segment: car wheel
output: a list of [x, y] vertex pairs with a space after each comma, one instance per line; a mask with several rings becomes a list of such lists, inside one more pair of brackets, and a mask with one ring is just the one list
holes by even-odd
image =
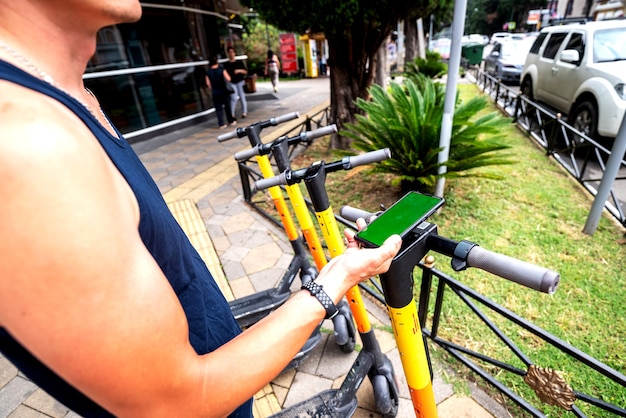
[[527, 97], [531, 100], [534, 100], [532, 89], [532, 82], [530, 78], [526, 77], [523, 81], [521, 87], [521, 93]]
[[[576, 105], [568, 118], [568, 122], [570, 125], [590, 138], [597, 139], [598, 112], [595, 103], [588, 101], [584, 101]], [[574, 145], [578, 145], [584, 143], [584, 138], [574, 134], [572, 138]]]

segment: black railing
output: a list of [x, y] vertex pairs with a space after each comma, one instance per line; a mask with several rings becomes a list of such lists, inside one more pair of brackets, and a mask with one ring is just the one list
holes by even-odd
[[[574, 375], [584, 375], [589, 380], [589, 373], [593, 373], [594, 379], [605, 379], [615, 385], [617, 394], [626, 392], [626, 376], [496, 303], [467, 286], [429, 265], [421, 264], [422, 276], [419, 304], [419, 313], [423, 334], [490, 384], [529, 414], [536, 417], [542, 417], [551, 415], [540, 409], [546, 405], [550, 405], [562, 411], [568, 411], [576, 417], [597, 416], [626, 416], [626, 409], [602, 399], [603, 393], [587, 393], [572, 386], [571, 381]], [[450, 289], [479, 321], [486, 325], [489, 329], [513, 356], [514, 361], [524, 366], [516, 366], [511, 359], [496, 359], [490, 354], [480, 353], [457, 342], [451, 341], [450, 336], [441, 335], [442, 324], [444, 320], [444, 294], [446, 289]], [[511, 335], [519, 335], [519, 329], [532, 335], [532, 345], [536, 346], [547, 343], [559, 352], [558, 358], [560, 363], [571, 362], [576, 365], [565, 373], [534, 363], [531, 354], [526, 354], [520, 344], [515, 342]], [[524, 397], [520, 390], [510, 388], [524, 385], [533, 390], [537, 396], [530, 400]], [[502, 330], [494, 316], [501, 318], [506, 322], [507, 332]], [[431, 307], [430, 296], [433, 287], [437, 287], [435, 300]], [[507, 379], [507, 384], [503, 383], [503, 373], [518, 380]], [[426, 318], [429, 310], [433, 312], [430, 318]]]
[[[494, 100], [495, 105], [502, 111], [513, 118], [519, 127], [523, 131], [545, 149], [547, 154], [551, 156], [590, 193], [595, 196], [606, 169], [606, 163], [612, 152], [604, 145], [570, 126], [560, 115], [532, 101], [520, 93], [518, 87], [511, 87], [505, 85], [495, 78], [477, 69], [472, 70], [477, 86]], [[605, 203], [605, 207], [622, 225], [626, 226], [626, 162], [622, 156], [620, 168], [609, 193], [609, 197]]]

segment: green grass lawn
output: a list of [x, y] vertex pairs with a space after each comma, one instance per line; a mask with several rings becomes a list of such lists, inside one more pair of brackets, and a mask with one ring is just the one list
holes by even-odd
[[[583, 234], [582, 230], [592, 203], [592, 197], [512, 123], [507, 129], [506, 139], [517, 162], [512, 165], [484, 168], [501, 176], [504, 180], [489, 180], [481, 178], [447, 179], [445, 191], [446, 205], [430, 220], [438, 225], [440, 234], [456, 240], [466, 239], [477, 243], [487, 249], [525, 260], [555, 270], [561, 274], [561, 285], [554, 295], [541, 294], [475, 269], [453, 274], [446, 256], [436, 256], [436, 266], [507, 308], [622, 373], [626, 373], [626, 292], [623, 281], [626, 270], [626, 248], [624, 244], [624, 228], [606, 213], [593, 236]], [[544, 342], [504, 321], [494, 319], [537, 365], [561, 371], [574, 389], [583, 391], [626, 408], [626, 389], [608, 381], [592, 370], [573, 362]], [[347, 204], [375, 211], [380, 203], [388, 205], [398, 197], [399, 189], [390, 186], [391, 177], [379, 175], [365, 175], [357, 171], [330, 174], [327, 185], [332, 204], [337, 211], [341, 205]], [[440, 332], [453, 341], [525, 368], [485, 326], [478, 325], [478, 321], [460, 301], [448, 292]], [[320, 140], [294, 168], [307, 165], [307, 161], [320, 159], [331, 161], [336, 160]], [[494, 371], [504, 381], [532, 401], [536, 396], [518, 377]], [[481, 93], [474, 85], [459, 85], [461, 100]], [[563, 411], [543, 405], [538, 401], [533, 404], [550, 416], [561, 416]], [[595, 410], [585, 410], [591, 416], [603, 416]]]
[[[439, 225], [440, 233], [456, 239], [469, 239], [486, 248], [553, 269], [561, 274], [561, 285], [553, 296], [534, 292], [478, 271], [469, 271], [453, 275], [497, 302], [622, 373], [626, 373], [626, 294], [622, 280], [626, 271], [626, 249], [623, 242], [624, 228], [616, 223], [610, 215], [604, 215], [594, 236], [583, 235], [582, 230], [592, 203], [593, 198], [512, 123], [507, 139], [518, 161], [515, 165], [487, 168], [503, 176], [505, 180], [495, 181], [471, 178], [447, 181], [445, 209], [431, 219]], [[573, 362], [569, 362], [549, 345], [511, 327], [504, 325], [537, 365], [562, 370], [574, 389], [584, 389], [606, 400], [626, 408], [626, 389], [607, 382], [598, 374]], [[445, 316], [451, 334], [473, 348], [490, 351], [506, 358], [507, 354], [500, 343], [492, 338], [487, 330], [467, 321], [467, 311], [455, 302]], [[474, 85], [461, 85], [461, 98], [476, 94], [477, 90]], [[442, 259], [439, 267], [448, 261]], [[592, 411], [589, 416], [599, 416]]]

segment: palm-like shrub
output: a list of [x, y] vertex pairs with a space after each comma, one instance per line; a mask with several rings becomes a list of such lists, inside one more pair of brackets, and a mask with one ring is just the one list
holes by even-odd
[[[358, 100], [356, 104], [366, 115], [356, 115], [357, 123], [347, 124], [342, 134], [353, 139], [353, 148], [366, 152], [386, 148], [391, 150], [391, 158], [375, 165], [373, 171], [394, 174], [405, 190], [410, 189], [433, 193], [439, 171], [438, 154], [441, 150], [439, 144], [444, 107], [445, 91], [444, 86], [422, 76], [404, 81], [404, 85], [392, 83], [386, 91], [378, 85], [373, 85], [370, 89], [371, 100]], [[495, 174], [484, 171], [477, 172], [471, 169], [487, 166], [513, 163], [511, 156], [500, 152], [509, 148], [502, 140], [499, 129], [508, 121], [494, 112], [481, 116], [477, 115], [488, 105], [485, 96], [477, 96], [465, 103], [457, 103], [454, 114], [449, 154], [446, 177], [477, 176], [489, 178], [499, 178]]]
[[440, 54], [435, 51], [426, 51], [426, 58], [417, 57], [416, 59], [406, 64], [405, 68], [404, 77], [409, 78], [414, 80], [420, 74], [424, 75], [430, 78], [438, 78], [447, 72], [447, 65], [443, 62]]

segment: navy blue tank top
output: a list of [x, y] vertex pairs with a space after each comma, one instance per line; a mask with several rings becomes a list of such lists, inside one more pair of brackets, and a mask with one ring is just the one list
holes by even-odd
[[[87, 109], [71, 96], [43, 81], [36, 78], [12, 65], [0, 60], [0, 78], [28, 88], [51, 97], [63, 104], [78, 116], [92, 132], [133, 191], [139, 205], [140, 213], [139, 233], [144, 243], [166, 276], [178, 297], [186, 315], [189, 327], [189, 339], [197, 354], [205, 354], [214, 350], [238, 335], [241, 331], [231, 312], [228, 304], [202, 259], [193, 247], [172, 215], [155, 183], [127, 141], [113, 137], [92, 115]], [[35, 383], [69, 408], [85, 417], [110, 417], [109, 413], [66, 382], [33, 356], [4, 329], [0, 327], [0, 351]], [[252, 417], [252, 399], [234, 411], [231, 417]]]

